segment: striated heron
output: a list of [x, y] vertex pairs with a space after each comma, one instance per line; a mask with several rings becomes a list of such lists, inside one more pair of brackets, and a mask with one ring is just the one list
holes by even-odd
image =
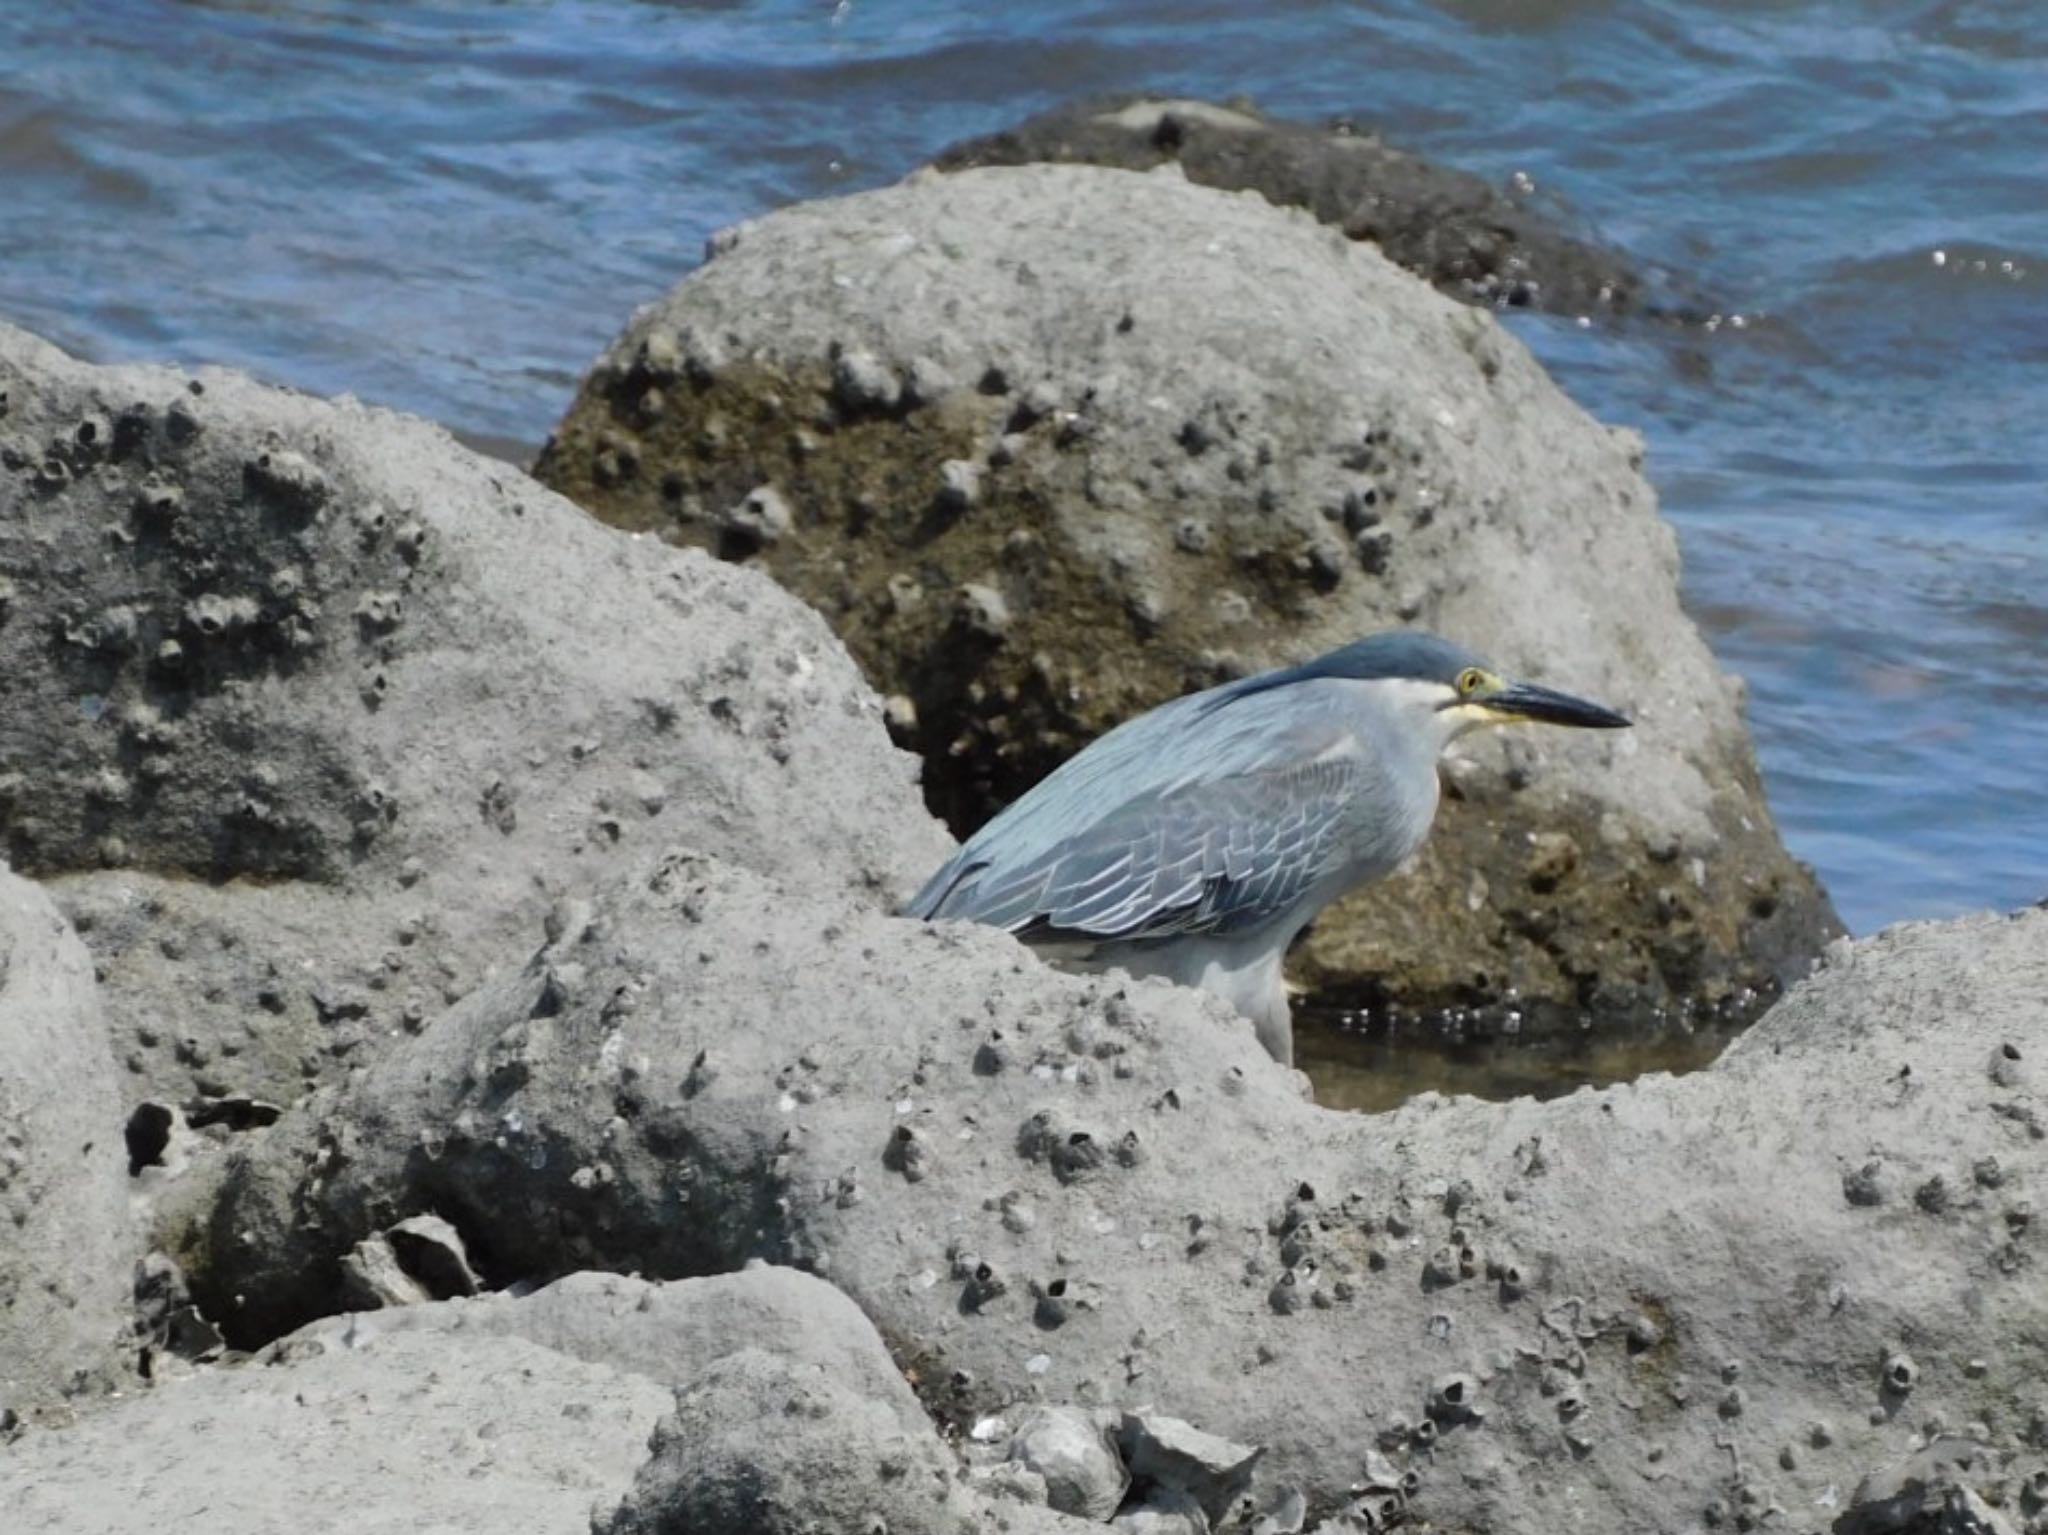
[[1325, 906], [1349, 890], [1392, 873], [1422, 846], [1439, 803], [1437, 758], [1449, 743], [1481, 726], [1532, 721], [1610, 729], [1631, 723], [1611, 710], [1535, 684], [1508, 680], [1457, 645], [1421, 632], [1370, 635], [1306, 663], [1265, 672], [1170, 701], [1113, 729], [1064, 764], [974, 834], [907, 905], [904, 914], [927, 919], [962, 919], [1005, 928], [1059, 964], [1094, 971], [1114, 968], [1205, 988], [1247, 1016], [1271, 1055], [1291, 1063], [1293, 1035], [1281, 964], [1291, 943]]

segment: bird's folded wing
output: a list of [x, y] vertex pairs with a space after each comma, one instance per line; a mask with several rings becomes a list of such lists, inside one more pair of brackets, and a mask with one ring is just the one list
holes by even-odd
[[1195, 783], [1133, 801], [1014, 868], [1004, 866], [997, 848], [957, 871], [951, 885], [926, 902], [926, 915], [964, 918], [1004, 927], [1028, 937], [1084, 936], [1107, 941], [1247, 931], [1287, 913], [1342, 859], [1346, 808], [1353, 803], [1360, 764], [1351, 756]]

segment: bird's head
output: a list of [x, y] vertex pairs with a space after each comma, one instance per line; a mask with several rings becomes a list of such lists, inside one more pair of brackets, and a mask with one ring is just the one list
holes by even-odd
[[1628, 727], [1632, 721], [1611, 709], [1538, 684], [1509, 678], [1465, 649], [1428, 633], [1391, 631], [1365, 637], [1317, 659], [1273, 676], [1288, 681], [1335, 677], [1368, 683], [1412, 723], [1417, 732], [1443, 745], [1481, 726], [1529, 723], [1603, 729]]
[[1480, 662], [1474, 661], [1457, 669], [1449, 678], [1435, 678], [1439, 694], [1432, 706], [1447, 724], [1451, 739], [1483, 726], [1541, 723], [1578, 728], [1611, 729], [1629, 727], [1632, 722], [1626, 716], [1603, 706], [1536, 683], [1508, 678]]

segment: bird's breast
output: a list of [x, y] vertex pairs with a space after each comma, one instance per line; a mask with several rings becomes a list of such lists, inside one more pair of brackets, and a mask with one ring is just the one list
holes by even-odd
[[1428, 837], [1439, 804], [1439, 785], [1435, 761], [1408, 761], [1401, 753], [1389, 753], [1365, 741], [1359, 747], [1370, 769], [1364, 773], [1347, 820], [1350, 831], [1339, 892], [1386, 876], [1415, 856]]

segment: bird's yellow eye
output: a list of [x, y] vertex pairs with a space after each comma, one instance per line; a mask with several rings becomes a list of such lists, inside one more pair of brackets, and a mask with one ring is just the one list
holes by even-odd
[[1464, 697], [1469, 697], [1479, 690], [1484, 681], [1484, 674], [1479, 668], [1467, 668], [1458, 675], [1455, 686], [1459, 694]]

